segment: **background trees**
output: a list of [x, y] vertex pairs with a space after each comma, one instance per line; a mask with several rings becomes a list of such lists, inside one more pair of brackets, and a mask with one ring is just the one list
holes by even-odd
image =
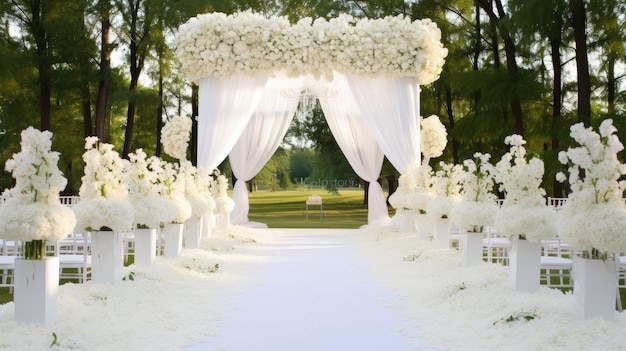
[[[30, 125], [54, 132], [54, 147], [64, 155], [60, 165], [70, 182], [67, 192], [77, 191], [82, 168], [83, 137], [92, 134], [117, 146], [123, 155], [141, 146], [150, 154], [160, 154], [159, 132], [165, 119], [176, 114], [192, 115], [192, 86], [181, 75], [172, 53], [172, 39], [178, 25], [199, 13], [217, 11], [228, 13], [248, 9], [265, 13], [285, 15], [293, 22], [303, 17], [331, 17], [343, 12], [370, 18], [401, 14], [415, 18], [431, 18], [442, 30], [442, 39], [449, 52], [441, 79], [421, 89], [421, 115], [438, 114], [449, 130], [449, 144], [441, 160], [459, 162], [477, 151], [490, 152], [497, 158], [504, 152], [503, 137], [513, 133], [524, 134], [530, 151], [543, 155], [548, 169], [545, 186], [551, 194], [560, 195], [562, 190], [551, 181], [557, 168], [556, 154], [567, 146], [569, 126], [578, 121], [595, 126], [604, 118], [613, 118], [622, 139], [626, 140], [625, 46], [624, 41], [626, 5], [619, 0], [462, 0], [370, 1], [216, 0], [179, 1], [138, 0], [10, 0], [0, 3], [0, 74], [3, 79], [0, 88], [0, 163], [4, 163], [18, 148], [20, 131]], [[307, 136], [309, 144], [284, 148], [257, 178], [257, 182], [286, 181], [302, 178], [302, 159], [311, 161], [309, 175], [340, 179], [353, 174], [331, 136], [319, 110], [315, 110], [309, 117], [294, 124], [292, 135]], [[387, 165], [382, 175], [392, 186], [397, 173]], [[3, 171], [0, 175], [0, 186], [10, 186], [11, 177]]]

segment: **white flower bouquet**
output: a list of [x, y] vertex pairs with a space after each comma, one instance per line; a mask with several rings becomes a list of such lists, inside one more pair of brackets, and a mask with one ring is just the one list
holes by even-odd
[[447, 132], [444, 125], [440, 122], [439, 117], [435, 115], [432, 115], [421, 120], [420, 145], [421, 152], [424, 156], [423, 164], [428, 164], [430, 159], [441, 156], [447, 144]]
[[209, 209], [207, 199], [200, 186], [199, 180], [200, 176], [197, 168], [193, 166], [190, 161], [185, 161], [180, 163], [179, 172], [179, 176], [182, 177], [185, 183], [185, 197], [190, 204], [192, 209], [191, 217], [200, 217], [207, 213]]
[[583, 251], [592, 258], [600, 258], [609, 253], [626, 252], [626, 210], [622, 201], [624, 182], [619, 179], [626, 174], [626, 166], [619, 161], [617, 155], [624, 147], [615, 134], [617, 130], [610, 119], [601, 122], [598, 133], [580, 123], [571, 126], [570, 135], [580, 146], [559, 153], [559, 162], [568, 166], [567, 175], [561, 171], [556, 178], [563, 183], [567, 179], [571, 190], [566, 203], [558, 214], [558, 234], [574, 249]]
[[76, 216], [78, 228], [90, 231], [105, 231], [109, 230], [120, 232], [131, 230], [134, 220], [134, 210], [128, 199], [128, 189], [125, 178], [124, 169], [124, 163], [117, 152], [113, 151], [113, 145], [99, 142], [97, 137], [87, 137], [85, 145], [86, 151], [83, 155], [85, 167], [81, 186], [79, 190], [80, 202], [72, 208]]
[[388, 200], [391, 205], [397, 210], [401, 209], [408, 210], [413, 209], [410, 202], [409, 195], [414, 192], [417, 188], [416, 180], [417, 176], [416, 175], [420, 165], [409, 165], [406, 170], [406, 172], [399, 177], [398, 182], [398, 186], [396, 190], [390, 195]]
[[167, 198], [160, 195], [161, 190], [163, 186], [159, 181], [159, 173], [161, 165], [160, 160], [155, 156], [148, 158], [141, 148], [130, 154], [126, 171], [129, 189], [129, 199], [135, 211], [135, 215], [134, 222], [136, 227], [157, 229], [163, 224], [170, 223], [174, 220], [177, 213], [177, 209], [173, 203]]
[[496, 204], [496, 197], [493, 193], [495, 169], [489, 162], [490, 154], [474, 153], [474, 159], [465, 160], [463, 164], [464, 168], [462, 176], [462, 188], [461, 192], [462, 200], [452, 210], [450, 214], [450, 219], [463, 230], [474, 232], [482, 232], [485, 226], [493, 225], [498, 208]]
[[436, 196], [433, 186], [432, 168], [426, 164], [419, 167], [415, 173], [415, 190], [409, 194], [407, 199], [409, 208], [416, 210], [423, 214], [426, 213], [429, 204]]
[[48, 131], [42, 131], [29, 127], [21, 132], [21, 150], [5, 163], [5, 169], [12, 174], [16, 181], [15, 187], [7, 190], [2, 195], [4, 203], [0, 205], [0, 238], [7, 240], [17, 240], [26, 241], [25, 252], [25, 259], [42, 259], [44, 255], [44, 240], [56, 241], [63, 239], [75, 230], [76, 220], [73, 211], [59, 202], [59, 193], [65, 188], [67, 181], [57, 166], [59, 158], [59, 153], [51, 151], [51, 143], [52, 133]]
[[505, 144], [510, 145], [510, 151], [502, 156], [501, 160], [496, 165], [496, 180], [500, 185], [500, 189], [506, 196], [501, 208], [496, 214], [495, 227], [500, 235], [509, 238], [518, 237], [526, 239], [532, 242], [536, 242], [544, 238], [552, 238], [557, 234], [556, 221], [556, 213], [545, 204], [545, 191], [541, 186], [544, 170], [544, 162], [538, 158], [534, 157], [527, 161], [525, 146], [526, 141], [520, 135], [512, 135], [505, 138]]
[[441, 218], [449, 218], [452, 209], [461, 201], [461, 197], [460, 193], [461, 189], [461, 176], [463, 172], [461, 165], [449, 164], [442, 162], [440, 164], [440, 169], [435, 174], [433, 178], [433, 188], [436, 194], [436, 197], [430, 201], [426, 210], [429, 217], [434, 220]]
[[207, 205], [207, 211], [205, 214], [207, 215], [207, 219], [211, 219], [216, 208], [216, 203], [212, 195], [211, 188], [213, 185], [213, 179], [208, 169], [204, 167], [198, 169], [197, 189], [199, 193], [203, 196]]
[[216, 169], [213, 175], [213, 184], [211, 188], [212, 194], [216, 204], [214, 211], [214, 213], [220, 214], [224, 214], [228, 213], [232, 211], [234, 207], [234, 201], [229, 197], [227, 193], [228, 187], [228, 179]]
[[186, 160], [188, 146], [192, 128], [192, 119], [184, 116], [175, 116], [166, 122], [162, 129], [161, 140], [164, 152], [168, 155], [180, 161]]
[[192, 213], [192, 209], [191, 205], [185, 196], [185, 179], [179, 172], [176, 166], [167, 162], [161, 161], [161, 164], [159, 174], [159, 182], [163, 185], [159, 189], [160, 195], [170, 200], [176, 208], [176, 214], [171, 223], [176, 223], [181, 224], [191, 217]]

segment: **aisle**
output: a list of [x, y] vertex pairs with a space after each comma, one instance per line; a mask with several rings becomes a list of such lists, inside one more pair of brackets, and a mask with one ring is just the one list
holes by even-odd
[[420, 341], [406, 337], [402, 332], [405, 327], [398, 310], [393, 307], [394, 297], [391, 292], [383, 289], [369, 276], [366, 262], [356, 254], [350, 243], [350, 235], [358, 235], [356, 230], [280, 230], [275, 244], [261, 245], [262, 254], [270, 259], [257, 265], [252, 272], [253, 285], [246, 291], [235, 298], [237, 310], [224, 317], [224, 328], [220, 329], [218, 336], [208, 337], [203, 343], [186, 348], [186, 351], [204, 351], [221, 350], [238, 351], [257, 350], [278, 351], [389, 350], [398, 351], [419, 349], [425, 350]]

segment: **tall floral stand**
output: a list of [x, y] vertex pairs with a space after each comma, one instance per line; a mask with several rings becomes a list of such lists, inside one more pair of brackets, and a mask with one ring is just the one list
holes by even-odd
[[513, 238], [512, 245], [509, 255], [509, 284], [511, 288], [519, 291], [532, 293], [539, 290], [540, 282], [541, 256], [541, 242], [531, 242], [527, 240], [518, 238]]
[[617, 281], [617, 271], [615, 261], [611, 259], [604, 260], [598, 259], [590, 259], [578, 257], [574, 257], [573, 262], [572, 277], [574, 281], [574, 317], [580, 320], [586, 320], [600, 317], [607, 321], [615, 321], [615, 316], [616, 293], [618, 288]]
[[462, 265], [467, 266], [475, 265], [483, 262], [483, 232], [467, 232], [462, 234], [463, 245], [462, 248]]
[[199, 248], [200, 244], [202, 225], [202, 217], [192, 217], [185, 222], [184, 237], [184, 248]]
[[105, 284], [116, 285], [120, 284], [122, 280], [124, 255], [123, 244], [123, 233], [111, 231], [96, 231], [91, 233], [92, 275], [92, 282]]
[[57, 317], [59, 274], [59, 257], [49, 257], [42, 260], [36, 260], [16, 259], [14, 273], [14, 304], [15, 314], [14, 318], [16, 322], [27, 323], [40, 323], [45, 324], [54, 322]]
[[156, 256], [156, 229], [135, 229], [135, 252], [134, 263], [136, 266], [149, 267], [153, 264]]
[[397, 209], [396, 213], [398, 217], [398, 222], [400, 233], [404, 234], [409, 233], [413, 233], [415, 230], [415, 214], [412, 210], [402, 209]]
[[450, 248], [450, 222], [448, 218], [440, 218], [435, 221], [435, 247], [445, 249]]
[[184, 225], [177, 223], [172, 223], [164, 225], [163, 232], [165, 243], [163, 256], [169, 258], [177, 258], [180, 254], [182, 250], [183, 235]]
[[216, 228], [219, 229], [226, 230], [224, 229], [229, 229], [230, 225], [230, 212], [226, 212], [228, 213], [219, 213], [215, 215], [216, 217]]
[[416, 220], [416, 232], [418, 240], [423, 241], [430, 241], [431, 227], [430, 222], [427, 214], [418, 212], [415, 216]]
[[201, 237], [204, 238], [210, 238], [212, 234], [212, 220], [213, 216], [208, 214], [206, 214], [202, 216]]

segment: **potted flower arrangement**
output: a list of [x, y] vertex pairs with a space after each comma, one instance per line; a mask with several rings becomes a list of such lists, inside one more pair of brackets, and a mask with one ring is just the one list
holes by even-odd
[[419, 167], [415, 173], [415, 187], [414, 191], [408, 194], [407, 199], [410, 208], [416, 211], [416, 226], [417, 236], [419, 240], [430, 240], [431, 229], [430, 222], [427, 215], [427, 209], [428, 205], [436, 196], [433, 186], [432, 168], [428, 164], [424, 164]]
[[426, 211], [429, 217], [435, 224], [435, 246], [439, 248], [450, 248], [450, 214], [452, 210], [461, 200], [460, 192], [461, 190], [461, 184], [462, 166], [440, 162], [440, 168], [435, 174], [433, 178], [433, 188], [437, 196], [430, 201]]
[[191, 205], [185, 196], [185, 180], [179, 172], [176, 165], [164, 161], [160, 161], [159, 174], [159, 181], [162, 185], [159, 190], [161, 195], [171, 201], [176, 208], [176, 214], [171, 222], [164, 225], [162, 231], [165, 241], [165, 245], [163, 253], [164, 257], [174, 258], [178, 257], [182, 250], [182, 246], [185, 221], [191, 217], [192, 211]]
[[129, 190], [129, 199], [134, 209], [135, 215], [134, 219], [135, 251], [134, 264], [140, 266], [151, 266], [155, 259], [156, 253], [156, 232], [166, 223], [172, 222], [176, 216], [177, 210], [173, 203], [164, 197], [160, 196], [159, 192], [162, 186], [158, 179], [160, 163], [157, 157], [148, 158], [143, 149], [139, 149], [129, 155], [129, 160], [126, 171]]
[[575, 303], [574, 314], [581, 319], [601, 317], [607, 320], [615, 320], [615, 314], [616, 268], [614, 253], [626, 252], [626, 210], [622, 201], [624, 182], [619, 180], [626, 174], [626, 166], [620, 162], [617, 155], [623, 148], [611, 119], [607, 119], [600, 124], [599, 133], [579, 123], [570, 127], [570, 135], [579, 146], [570, 148], [559, 153], [559, 161], [568, 167], [566, 172], [557, 173], [557, 180], [563, 182], [567, 180], [570, 186], [570, 192], [566, 203], [558, 214], [558, 235], [580, 254], [574, 258], [573, 274]]
[[202, 233], [201, 237], [209, 238], [211, 236], [213, 224], [215, 220], [213, 213], [216, 207], [216, 203], [212, 195], [211, 188], [213, 185], [213, 179], [208, 169], [204, 167], [198, 168], [198, 183], [197, 185], [199, 193], [203, 196], [206, 202], [207, 206], [207, 212], [203, 213], [202, 226], [201, 233]]
[[410, 199], [410, 194], [414, 193], [417, 187], [416, 182], [416, 175], [419, 165], [409, 165], [404, 173], [399, 177], [397, 189], [389, 196], [388, 200], [392, 207], [396, 208], [396, 215], [399, 228], [401, 233], [405, 233], [414, 232], [415, 228], [414, 226], [416, 218]]
[[496, 180], [500, 185], [500, 191], [506, 195], [502, 205], [495, 218], [495, 228], [500, 235], [509, 238], [513, 244], [509, 256], [509, 282], [511, 287], [519, 291], [534, 292], [539, 290], [541, 254], [541, 239], [554, 237], [557, 231], [556, 222], [556, 212], [548, 207], [545, 200], [545, 190], [541, 187], [544, 171], [544, 162], [537, 157], [533, 157], [528, 160], [524, 145], [526, 141], [519, 135], [512, 135], [505, 138], [505, 144], [510, 146], [510, 151], [504, 154], [501, 159], [496, 165]]
[[108, 283], [114, 285], [118, 284], [122, 281], [123, 259], [123, 237], [125, 232], [131, 232], [134, 219], [134, 210], [128, 199], [128, 191], [124, 171], [124, 163], [117, 152], [113, 151], [113, 145], [99, 142], [98, 137], [86, 137], [84, 159], [85, 164], [84, 173], [79, 191], [81, 201], [72, 208], [75, 213], [77, 221], [77, 228], [91, 232], [92, 276], [92, 281], [96, 283]]
[[15, 177], [15, 187], [7, 190], [1, 195], [5, 203], [0, 206], [0, 237], [6, 240], [24, 241], [24, 257], [15, 261], [14, 286], [15, 321], [22, 322], [51, 323], [57, 318], [57, 295], [59, 279], [59, 257], [45, 257], [45, 242], [61, 240], [73, 232], [76, 222], [74, 214], [69, 208], [59, 202], [59, 193], [65, 188], [67, 181], [57, 166], [60, 154], [51, 151], [52, 132], [42, 131], [30, 127], [21, 132], [21, 150], [5, 163], [5, 169]]
[[216, 204], [214, 212], [216, 216], [216, 228], [223, 229], [228, 229], [230, 225], [229, 216], [234, 207], [234, 201], [227, 195], [228, 183], [228, 179], [216, 169], [213, 174], [213, 183], [211, 187], [211, 192]]
[[192, 210], [190, 218], [186, 221], [184, 239], [184, 244], [186, 248], [198, 248], [200, 243], [203, 216], [208, 212], [209, 206], [205, 195], [200, 187], [199, 179], [200, 175], [197, 168], [192, 165], [190, 161], [185, 161], [180, 164], [179, 175], [184, 179], [185, 185], [185, 197], [190, 204]]
[[496, 204], [496, 197], [493, 192], [495, 168], [489, 162], [490, 154], [474, 153], [474, 159], [465, 160], [463, 164], [464, 170], [462, 177], [462, 189], [461, 193], [462, 199], [452, 210], [450, 214], [451, 220], [464, 232], [465, 236], [463, 254], [463, 264], [468, 266], [482, 262], [483, 232], [488, 225], [493, 225], [498, 208]]

